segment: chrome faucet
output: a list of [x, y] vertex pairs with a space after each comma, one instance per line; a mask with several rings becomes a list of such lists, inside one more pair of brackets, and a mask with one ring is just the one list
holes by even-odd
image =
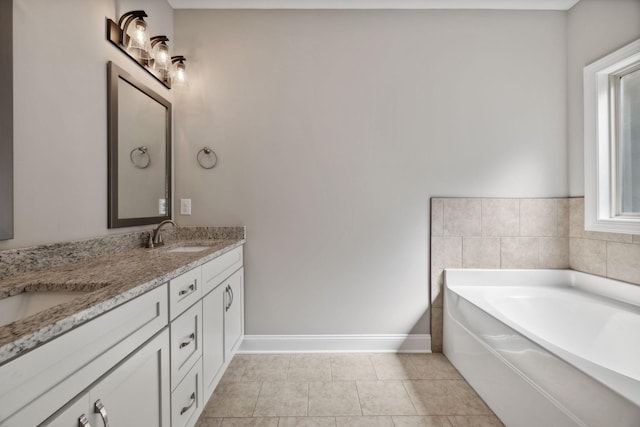
[[157, 246], [161, 246], [164, 245], [163, 238], [162, 240], [161, 230], [165, 225], [170, 224], [177, 228], [177, 224], [172, 220], [163, 220], [152, 233], [152, 241], [153, 245]]

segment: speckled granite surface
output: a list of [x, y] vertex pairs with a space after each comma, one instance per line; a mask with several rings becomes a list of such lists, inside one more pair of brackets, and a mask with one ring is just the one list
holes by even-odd
[[[208, 228], [181, 229], [180, 240], [168, 241], [164, 247], [154, 249], [138, 248], [117, 247], [103, 248], [102, 256], [77, 254], [67, 259], [67, 264], [44, 269], [40, 267], [46, 262], [39, 261], [39, 271], [11, 275], [0, 281], [0, 298], [31, 291], [88, 291], [72, 300], [12, 323], [0, 327], [0, 365], [86, 322], [115, 307], [167, 282], [171, 279], [245, 243], [243, 227], [227, 227], [216, 231], [213, 227]], [[168, 248], [186, 245], [201, 245], [209, 247], [201, 252], [167, 253]], [[71, 244], [49, 245], [40, 256], [53, 250], [52, 246], [62, 247], [61, 251], [68, 251]], [[225, 236], [225, 239], [195, 236]], [[29, 248], [24, 250], [32, 251], [38, 248]]]

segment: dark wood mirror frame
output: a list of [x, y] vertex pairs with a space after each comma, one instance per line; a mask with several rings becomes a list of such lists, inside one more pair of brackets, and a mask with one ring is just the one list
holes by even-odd
[[13, 1], [0, 1], [0, 40], [3, 40], [0, 44], [0, 240], [14, 239], [13, 177], [13, 61], [12, 46], [13, 35], [12, 31]]
[[[172, 108], [171, 103], [134, 78], [128, 73], [110, 61], [108, 67], [108, 186], [108, 228], [115, 228], [155, 224], [167, 219], [171, 219], [172, 210], [171, 171], [171, 128]], [[118, 136], [119, 132], [118, 121], [118, 83], [121, 78], [145, 95], [153, 99], [166, 108], [166, 146], [165, 185], [166, 191], [166, 215], [132, 218], [119, 218], [118, 200], [119, 191], [118, 174]]]

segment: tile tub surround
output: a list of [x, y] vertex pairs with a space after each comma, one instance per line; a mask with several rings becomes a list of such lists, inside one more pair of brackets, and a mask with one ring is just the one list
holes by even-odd
[[420, 426], [457, 427], [467, 426], [498, 427], [503, 425], [442, 354], [274, 354], [270, 355], [236, 355], [233, 359], [197, 423], [198, 427], [230, 426], [371, 427], [381, 426], [398, 427]]
[[[171, 279], [245, 243], [245, 239], [213, 240], [198, 239], [194, 240], [176, 240], [163, 248], [150, 249], [142, 248], [123, 250], [115, 254], [92, 258], [79, 262], [28, 273], [15, 275], [0, 281], [0, 299], [23, 292], [42, 290], [87, 290], [91, 291], [68, 302], [48, 309], [7, 325], [0, 327], [0, 363], [3, 363], [75, 327], [166, 282]], [[210, 247], [200, 252], [167, 253], [164, 249], [175, 246], [196, 244]]]
[[442, 352], [442, 298], [443, 272], [445, 268], [568, 268], [570, 263], [569, 246], [570, 218], [569, 199], [563, 198], [522, 199], [512, 198], [431, 198], [431, 260], [430, 264], [431, 302], [431, 328], [432, 352]]
[[431, 328], [432, 352], [442, 352], [442, 298], [443, 272], [445, 268], [567, 268], [640, 285], [640, 236], [624, 234], [584, 231], [584, 198], [512, 199], [488, 198], [431, 198]]

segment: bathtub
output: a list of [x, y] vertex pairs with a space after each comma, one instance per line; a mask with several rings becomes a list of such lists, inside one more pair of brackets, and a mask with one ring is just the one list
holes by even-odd
[[640, 287], [626, 283], [569, 270], [491, 270], [447, 269], [445, 273], [443, 349], [445, 355], [507, 426], [555, 427], [574, 426], [605, 427], [640, 427]]

